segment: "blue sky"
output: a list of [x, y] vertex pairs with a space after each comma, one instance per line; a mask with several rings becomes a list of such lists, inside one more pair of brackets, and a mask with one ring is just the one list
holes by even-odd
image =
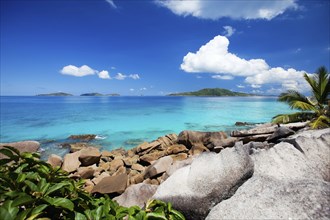
[[61, 91], [78, 95], [85, 92], [118, 93], [122, 95], [164, 95], [172, 92], [193, 91], [198, 89], [219, 87], [237, 91], [264, 94], [277, 94], [288, 89], [297, 89], [303, 92], [309, 91], [302, 77], [304, 72], [311, 74], [322, 64], [330, 70], [330, 0], [277, 0], [263, 1], [245, 0], [229, 1], [223, 0], [213, 1], [203, 0], [185, 1], [163, 0], [93, 0], [58, 1], [54, 0], [32, 1], [1, 0], [1, 95], [30, 95]]

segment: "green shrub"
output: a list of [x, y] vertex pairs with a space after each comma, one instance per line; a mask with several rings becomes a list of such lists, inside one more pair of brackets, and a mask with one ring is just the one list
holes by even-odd
[[13, 147], [3, 147], [0, 152], [8, 157], [0, 160], [0, 219], [4, 219], [8, 220], [15, 219], [64, 219], [87, 220], [110, 219], [108, 220], [122, 219], [126, 216], [128, 220], [167, 219], [180, 220], [185, 219], [181, 213], [173, 209], [170, 203], [165, 203], [158, 200], [149, 200], [145, 209], [140, 209], [137, 205], [129, 208], [119, 206], [117, 202], [113, 201], [106, 195], [99, 198], [95, 198], [83, 190], [83, 180], [79, 181], [69, 178], [67, 173], [59, 168], [55, 169], [45, 162], [40, 160], [40, 155], [37, 153], [21, 153]]

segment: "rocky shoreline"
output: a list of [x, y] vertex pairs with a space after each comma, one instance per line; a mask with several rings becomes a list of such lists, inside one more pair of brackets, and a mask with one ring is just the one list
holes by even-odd
[[[92, 135], [70, 136], [78, 142], [70, 144], [71, 153], [65, 155], [63, 159], [56, 155], [51, 155], [47, 161], [54, 167], [59, 166], [70, 174], [71, 178], [80, 178], [85, 179], [85, 191], [96, 194], [108, 194], [121, 205], [126, 206], [138, 205], [142, 207], [148, 199], [155, 198], [174, 203], [173, 207], [183, 212], [188, 219], [213, 219], [224, 218], [228, 219], [247, 218], [311, 218], [326, 219], [330, 218], [330, 129], [316, 130], [308, 130], [307, 122], [282, 125], [263, 124], [251, 129], [234, 131], [228, 136], [223, 132], [212, 132], [182, 131], [179, 135], [169, 134], [149, 143], [145, 142], [130, 150], [118, 149], [110, 151], [100, 151], [98, 147], [90, 146], [87, 142], [96, 137]], [[23, 151], [28, 151], [26, 145], [31, 145], [31, 150], [35, 151], [37, 143], [33, 142], [24, 145]], [[6, 143], [0, 146], [7, 145], [18, 146], [18, 144]]]

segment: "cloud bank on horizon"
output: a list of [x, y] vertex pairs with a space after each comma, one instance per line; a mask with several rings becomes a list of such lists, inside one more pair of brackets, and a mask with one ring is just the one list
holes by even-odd
[[216, 1], [194, 0], [195, 1], [187, 0], [156, 0], [156, 3], [161, 6], [166, 7], [174, 13], [181, 16], [193, 16], [198, 18], [207, 19], [211, 19], [215, 20], [224, 17], [235, 19], [263, 19], [270, 20], [274, 18], [279, 15], [283, 14], [286, 10], [291, 9], [297, 9], [298, 5], [296, 4], [296, 0], [269, 0], [255, 1], [245, 0], [243, 8], [240, 1]]
[[122, 73], [118, 73], [113, 77], [112, 78], [107, 70], [103, 70], [101, 71], [95, 70], [90, 67], [86, 65], [81, 65], [83, 66], [79, 67], [72, 65], [66, 65], [68, 66], [64, 66], [60, 71], [60, 73], [64, 75], [68, 75], [78, 77], [82, 77], [90, 75], [96, 75], [101, 79], [112, 79], [123, 80], [127, 78], [130, 78], [136, 80], [140, 79], [140, 76], [137, 74], [131, 74], [127, 75]]
[[184, 57], [181, 65], [181, 69], [189, 73], [208, 73], [215, 74], [211, 78], [225, 80], [231, 80], [237, 77], [245, 77], [245, 83], [249, 84], [251, 88], [260, 88], [264, 85], [281, 85], [281, 89], [278, 90], [279, 92], [290, 89], [294, 89], [303, 92], [307, 90], [308, 86], [303, 76], [306, 71], [299, 71], [292, 68], [286, 69], [279, 67], [270, 67], [264, 59], [252, 59], [248, 60], [241, 58], [234, 54], [228, 51], [229, 41], [227, 37], [218, 35], [204, 45], [202, 45], [196, 53], [190, 52]]

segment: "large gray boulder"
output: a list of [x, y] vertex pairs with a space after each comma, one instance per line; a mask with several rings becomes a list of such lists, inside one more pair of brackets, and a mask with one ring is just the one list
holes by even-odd
[[292, 137], [295, 141], [297, 147], [301, 149], [304, 155], [310, 166], [315, 168], [322, 176], [325, 181], [330, 182], [330, 128], [326, 129], [320, 130], [312, 130], [303, 132], [303, 133], [295, 135]]
[[76, 151], [78, 152], [70, 153], [65, 155], [63, 160], [62, 169], [68, 172], [69, 173], [76, 171], [81, 164], [80, 160], [79, 162], [80, 151]]
[[249, 151], [248, 147], [243, 147], [242, 143], [237, 143], [234, 148], [227, 148], [218, 154], [212, 153], [204, 153], [194, 160], [191, 165], [186, 166], [178, 170], [164, 182], [160, 185], [155, 194], [154, 198], [169, 202], [171, 202], [175, 208], [183, 212], [187, 218], [196, 219], [204, 219], [207, 214], [212, 207], [224, 199], [228, 198], [234, 193], [238, 186], [244, 183], [253, 173], [253, 163], [249, 155]]
[[148, 200], [153, 196], [156, 191], [158, 187], [158, 185], [154, 185], [142, 183], [138, 183], [140, 184], [135, 184], [128, 187], [123, 194], [119, 196], [114, 198], [114, 200], [118, 202], [119, 204], [120, 205], [125, 207], [138, 206], [141, 208], [143, 208]]
[[108, 194], [113, 193], [123, 193], [127, 187], [128, 177], [126, 173], [122, 174], [121, 174], [114, 176], [110, 176], [103, 178], [100, 182], [95, 185], [91, 192], [94, 193]]
[[320, 181], [314, 181], [310, 179], [305, 180], [287, 181], [279, 180], [267, 177], [253, 177], [240, 187], [232, 198], [223, 201], [213, 208], [207, 217], [206, 220], [231, 219], [321, 219], [328, 220], [330, 216], [330, 185], [328, 182]]
[[187, 146], [189, 149], [196, 145], [203, 145], [209, 149], [213, 149], [216, 146], [221, 145], [218, 143], [222, 140], [227, 138], [227, 137], [226, 133], [221, 131], [219, 132], [201, 132], [197, 131], [185, 130], [180, 133], [178, 137], [178, 143]]
[[290, 143], [282, 142], [269, 149], [254, 149], [251, 157], [254, 162], [254, 175], [240, 187], [232, 197], [227, 200], [221, 202], [212, 209], [206, 219], [257, 219], [330, 219], [330, 183], [325, 181], [329, 174], [330, 152], [329, 137], [330, 133], [330, 129], [315, 131], [307, 131], [293, 136], [296, 146]]

